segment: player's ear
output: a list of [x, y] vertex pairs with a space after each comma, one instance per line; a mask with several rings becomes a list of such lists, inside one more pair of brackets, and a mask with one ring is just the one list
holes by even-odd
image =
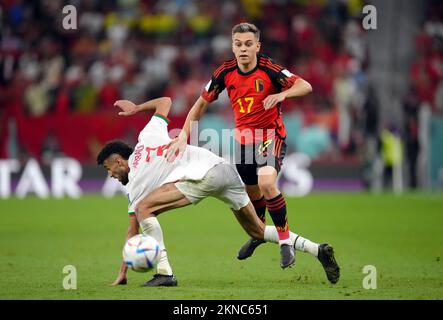
[[123, 166], [124, 164], [123, 158], [119, 156], [118, 158], [117, 156], [115, 160], [118, 165], [119, 166]]
[[257, 43], [257, 51], [259, 51], [261, 47], [261, 43], [259, 40]]

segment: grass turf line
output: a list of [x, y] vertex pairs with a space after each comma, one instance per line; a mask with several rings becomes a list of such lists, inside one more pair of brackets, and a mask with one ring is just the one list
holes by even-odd
[[[190, 206], [160, 215], [170, 262], [179, 282], [177, 288], [141, 288], [141, 284], [150, 278], [154, 272], [142, 273], [128, 272], [128, 286], [110, 287], [117, 274], [121, 257], [121, 251], [128, 223], [125, 197], [106, 199], [100, 196], [84, 196], [81, 200], [61, 199], [41, 200], [34, 198], [1, 200], [0, 209], [0, 299], [249, 299], [253, 300], [266, 299], [443, 299], [443, 269], [441, 265], [443, 238], [441, 231], [443, 200], [440, 194], [409, 194], [399, 197], [392, 195], [346, 194], [314, 194], [304, 198], [287, 198], [290, 229], [318, 243], [328, 242], [335, 247], [337, 259], [342, 269], [342, 277], [337, 285], [329, 284], [318, 261], [306, 253], [297, 252], [296, 267], [282, 271], [279, 266], [279, 248], [273, 244], [266, 244], [258, 248], [254, 256], [244, 261], [237, 261], [236, 255], [239, 248], [248, 238], [226, 205], [214, 199], [208, 199], [196, 206]], [[75, 265], [78, 277], [77, 290], [64, 290], [62, 285], [64, 265]], [[377, 290], [365, 290], [362, 285], [365, 275], [361, 271], [366, 264], [377, 267]], [[268, 214], [268, 224], [273, 224]]]

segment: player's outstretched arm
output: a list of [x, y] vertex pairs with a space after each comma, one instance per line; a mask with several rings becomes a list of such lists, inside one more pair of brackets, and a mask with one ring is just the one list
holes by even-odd
[[[129, 226], [127, 232], [126, 240], [130, 239], [131, 238], [139, 233], [139, 225], [135, 215], [132, 215], [128, 218], [130, 219]], [[127, 266], [126, 264], [123, 260], [122, 263], [120, 267], [119, 273], [116, 279], [112, 284], [113, 286], [120, 285], [126, 285], [127, 283], [127, 276], [126, 278], [127, 270]]]
[[279, 93], [267, 96], [263, 101], [263, 105], [266, 110], [272, 108], [278, 103], [284, 101], [285, 99], [305, 96], [308, 93], [312, 92], [312, 87], [308, 82], [301, 78], [298, 78], [294, 83], [291, 88], [288, 89]]
[[141, 104], [137, 105], [132, 102], [128, 100], [119, 100], [114, 103], [114, 107], [115, 106], [119, 107], [122, 111], [119, 112], [119, 115], [124, 116], [130, 116], [142, 112], [146, 111], [155, 110], [155, 112], [167, 117], [171, 107], [172, 103], [171, 98], [167, 97], [161, 97], [159, 98], [153, 99], [145, 102]]
[[178, 137], [171, 142], [167, 151], [166, 157], [169, 162], [173, 161], [183, 153], [185, 149], [187, 144], [187, 140], [191, 132], [191, 126], [193, 121], [198, 121], [202, 116], [205, 112], [209, 103], [204, 98], [200, 96], [194, 104], [188, 114], [184, 125]]

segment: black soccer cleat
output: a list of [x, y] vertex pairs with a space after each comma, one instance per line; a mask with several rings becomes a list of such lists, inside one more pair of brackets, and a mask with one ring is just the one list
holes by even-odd
[[266, 242], [263, 240], [262, 240], [251, 238], [241, 247], [238, 253], [237, 257], [239, 260], [243, 260], [251, 256], [256, 248], [261, 244]]
[[177, 286], [178, 283], [176, 277], [173, 275], [167, 275], [155, 274], [152, 279], [143, 284], [142, 286], [147, 287], [165, 286], [169, 287], [173, 286]]
[[334, 250], [330, 245], [326, 244], [320, 244], [318, 250], [318, 259], [321, 263], [325, 271], [327, 278], [330, 283], [334, 284], [338, 282], [340, 275], [340, 269], [335, 259], [334, 254]]
[[295, 251], [293, 245], [283, 244], [280, 247], [280, 252], [281, 258], [280, 265], [282, 269], [284, 269], [288, 267], [292, 267], [295, 263]]

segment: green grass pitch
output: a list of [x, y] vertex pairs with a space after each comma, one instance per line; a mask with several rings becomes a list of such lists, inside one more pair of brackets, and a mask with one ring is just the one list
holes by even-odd
[[[342, 272], [341, 280], [335, 285], [329, 284], [318, 261], [306, 253], [297, 252], [296, 267], [282, 271], [279, 266], [279, 247], [273, 244], [266, 244], [258, 248], [254, 256], [244, 261], [236, 260], [237, 249], [248, 239], [231, 212], [223, 203], [213, 199], [206, 199], [198, 205], [172, 211], [158, 216], [163, 229], [170, 260], [180, 286], [173, 288], [141, 288], [141, 284], [152, 277], [153, 272], [143, 273], [128, 272], [128, 282], [126, 286], [111, 287], [110, 283], [116, 278], [121, 259], [121, 250], [127, 227], [126, 201], [123, 196], [109, 200], [99, 196], [85, 196], [79, 200], [63, 199], [40, 200], [36, 198], [0, 200], [0, 299], [252, 299], [443, 299], [443, 268], [441, 260], [443, 251], [443, 198], [441, 194], [374, 195], [364, 194], [320, 194], [287, 199], [290, 226], [292, 230], [316, 242], [327, 242], [334, 246]], [[66, 264], [76, 266], [78, 282], [76, 290], [63, 290], [63, 268]], [[370, 290], [362, 288], [365, 275], [362, 271], [365, 265], [373, 265], [377, 272], [377, 289]]]

